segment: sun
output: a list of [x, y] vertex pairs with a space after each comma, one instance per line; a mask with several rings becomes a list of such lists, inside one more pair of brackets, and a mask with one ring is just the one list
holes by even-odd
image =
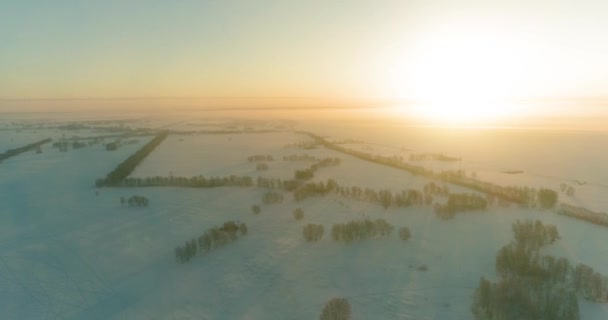
[[523, 72], [520, 60], [519, 45], [508, 42], [508, 37], [485, 30], [461, 28], [440, 31], [424, 37], [416, 46], [414, 51], [397, 71], [397, 79], [392, 82], [398, 94], [413, 102], [402, 110], [410, 115], [436, 124], [477, 125], [495, 123], [518, 114], [521, 110], [505, 102], [517, 96]]

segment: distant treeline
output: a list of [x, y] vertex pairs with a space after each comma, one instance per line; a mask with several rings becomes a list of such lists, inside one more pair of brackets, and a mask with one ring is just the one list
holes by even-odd
[[[384, 219], [377, 219], [375, 220], [365, 219], [363, 220], [354, 220], [344, 223], [338, 223], [333, 225], [331, 229], [331, 236], [334, 241], [344, 242], [348, 243], [353, 241], [362, 240], [373, 238], [390, 237], [395, 227], [389, 223]], [[323, 237], [324, 231], [323, 225], [317, 224], [307, 224], [302, 228], [303, 238], [308, 242], [315, 242], [319, 240]], [[402, 240], [408, 240], [411, 236], [410, 230], [406, 227], [399, 228], [399, 238]]]
[[332, 239], [336, 241], [348, 242], [370, 238], [381, 237], [386, 237], [390, 236], [395, 227], [383, 219], [378, 219], [374, 221], [368, 219], [355, 221], [350, 221], [346, 223], [333, 224], [331, 231]]
[[119, 186], [124, 179], [133, 172], [134, 169], [161, 143], [165, 140], [169, 133], [163, 132], [158, 135], [128, 158], [117, 166], [114, 170], [107, 174], [106, 178], [97, 179], [96, 186], [100, 187], [105, 186]]
[[488, 207], [488, 201], [483, 197], [477, 194], [471, 193], [457, 193], [459, 194], [452, 193], [454, 194], [449, 194], [447, 203], [443, 204], [436, 204], [434, 208], [435, 212], [437, 216], [443, 219], [450, 219], [454, 217], [456, 213], [469, 211], [484, 210]]
[[583, 220], [599, 225], [603, 226], [608, 227], [608, 214], [603, 212], [595, 212], [582, 207], [578, 207], [562, 203], [557, 211], [560, 214], [566, 215], [578, 219]]
[[540, 249], [559, 240], [559, 234], [555, 225], [546, 225], [538, 221], [518, 221], [513, 224], [515, 240], [500, 250], [496, 258], [496, 272], [499, 277], [498, 282], [492, 283], [482, 277], [475, 292], [472, 310], [475, 318], [480, 320], [515, 319], [563, 320], [576, 320], [580, 318], [577, 295], [591, 302], [608, 303], [608, 278], [596, 272], [590, 267], [584, 264], [572, 265], [568, 259], [540, 254]]
[[409, 160], [412, 161], [437, 160], [436, 161], [452, 162], [459, 161], [461, 160], [461, 158], [453, 157], [442, 154], [430, 153], [424, 153], [420, 154], [412, 154], [409, 156]]
[[289, 155], [283, 156], [283, 161], [318, 161], [319, 159], [317, 157], [311, 156], [307, 154], [292, 154], [294, 155]]
[[238, 176], [233, 175], [225, 177], [206, 177], [202, 176], [188, 177], [179, 177], [175, 176], [163, 177], [159, 176], [142, 178], [134, 177], [125, 178], [118, 186], [127, 187], [145, 187], [168, 186], [176, 187], [199, 188], [211, 188], [228, 186], [249, 187], [254, 186], [254, 180], [248, 176]]
[[13, 157], [24, 152], [26, 152], [37, 148], [43, 145], [52, 141], [52, 139], [48, 138], [47, 138], [34, 143], [29, 144], [25, 146], [14, 149], [10, 149], [5, 152], [0, 154], [0, 162], [11, 157]]
[[247, 158], [248, 162], [261, 162], [266, 161], [270, 162], [275, 160], [274, 159], [272, 155], [252, 155]]
[[462, 186], [477, 191], [491, 195], [503, 200], [514, 202], [527, 207], [533, 207], [538, 205], [544, 208], [552, 208], [557, 202], [557, 192], [547, 189], [544, 194], [534, 188], [510, 186], [503, 187], [492, 183], [483, 181], [467, 176], [465, 172], [461, 170], [453, 171], [443, 171], [438, 173], [420, 166], [410, 164], [395, 156], [391, 157], [375, 155], [350, 149], [334, 144], [319, 136], [309, 132], [298, 132], [307, 135], [314, 139], [316, 143], [322, 145], [326, 148], [348, 154], [363, 160], [372, 162], [407, 171], [413, 174], [427, 177]]
[[218, 248], [235, 241], [241, 236], [247, 235], [248, 229], [244, 223], [240, 223], [232, 221], [229, 221], [224, 223], [222, 227], [216, 227], [209, 229], [199, 236], [185, 242], [183, 246], [179, 246], [175, 248], [175, 255], [177, 263], [185, 263], [194, 257], [197, 253], [204, 254], [211, 250]]
[[325, 167], [336, 166], [341, 163], [341, 159], [337, 158], [326, 158], [317, 160], [317, 162], [313, 164], [308, 168], [301, 170], [296, 170], [293, 177], [297, 180], [309, 180], [313, 178], [316, 171], [320, 168]]

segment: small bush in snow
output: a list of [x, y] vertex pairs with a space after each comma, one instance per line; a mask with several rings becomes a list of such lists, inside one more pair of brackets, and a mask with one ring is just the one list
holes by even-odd
[[411, 233], [408, 227], [403, 227], [399, 229], [399, 236], [401, 240], [407, 240], [411, 237]]
[[349, 303], [346, 299], [342, 298], [331, 298], [325, 305], [320, 316], [320, 320], [351, 320], [351, 308]]
[[258, 205], [252, 205], [251, 209], [254, 214], [259, 214], [261, 211], [261, 207]]
[[304, 213], [302, 209], [300, 208], [298, 208], [293, 211], [293, 213], [294, 219], [298, 220], [298, 221], [303, 219], [304, 217]]

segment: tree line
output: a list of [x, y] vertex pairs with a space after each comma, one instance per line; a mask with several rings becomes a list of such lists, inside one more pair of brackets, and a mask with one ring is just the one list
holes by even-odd
[[578, 219], [590, 222], [599, 225], [603, 226], [608, 227], [608, 214], [601, 212], [595, 212], [582, 207], [579, 207], [562, 203], [557, 211], [560, 214], [569, 216]]
[[296, 170], [294, 174], [294, 180], [309, 180], [313, 178], [316, 171], [320, 168], [325, 167], [336, 166], [341, 163], [341, 159], [337, 158], [325, 158], [319, 160], [308, 168], [301, 170]]
[[252, 155], [247, 157], [248, 162], [269, 162], [274, 161], [274, 159], [272, 155], [263, 155], [259, 154], [257, 155]]
[[119, 186], [124, 179], [133, 172], [134, 169], [161, 143], [165, 140], [169, 133], [163, 132], [154, 137], [150, 142], [143, 146], [128, 158], [122, 162], [104, 178], [97, 179], [96, 184], [97, 187], [108, 186]]
[[378, 219], [373, 221], [369, 219], [364, 220], [355, 220], [344, 223], [340, 223], [332, 225], [331, 233], [332, 239], [336, 241], [348, 242], [370, 238], [381, 237], [386, 237], [390, 236], [395, 227], [383, 219]]
[[329, 149], [348, 154], [363, 160], [407, 171], [413, 174], [427, 177], [462, 186], [477, 191], [491, 195], [507, 201], [514, 202], [524, 206], [532, 207], [538, 205], [544, 208], [552, 208], [557, 202], [557, 193], [542, 191], [538, 198], [537, 196], [538, 190], [528, 187], [506, 186], [500, 186], [489, 182], [483, 181], [467, 176], [465, 172], [461, 170], [451, 170], [436, 172], [417, 165], [413, 165], [403, 160], [403, 157], [393, 156], [390, 157], [371, 154], [346, 148], [342, 146], [332, 143], [321, 137], [309, 132], [297, 132], [310, 136], [316, 143]]
[[197, 188], [210, 188], [230, 186], [246, 187], [250, 187], [254, 185], [254, 180], [248, 176], [237, 176], [233, 175], [224, 177], [206, 177], [202, 176], [186, 177], [179, 177], [175, 176], [163, 177], [160, 176], [143, 178], [133, 177], [126, 178], [118, 185], [124, 187], [142, 187], [165, 186]]
[[485, 210], [488, 205], [488, 201], [483, 197], [477, 194], [471, 193], [453, 193], [448, 195], [448, 201], [444, 204], [436, 204], [434, 207], [435, 214], [442, 219], [450, 219], [454, 217], [456, 213], [470, 211]]
[[13, 157], [24, 152], [25, 152], [36, 149], [47, 143], [51, 142], [53, 140], [49, 138], [33, 143], [18, 148], [6, 150], [4, 153], [0, 153], [0, 162], [11, 157]]
[[283, 161], [289, 161], [293, 162], [298, 161], [309, 161], [314, 162], [319, 160], [317, 157], [311, 156], [307, 154], [294, 154], [292, 155], [287, 155], [282, 157]]
[[409, 159], [411, 161], [418, 161], [431, 160], [449, 162], [454, 162], [462, 160], [460, 159], [462, 158], [448, 156], [444, 154], [430, 153], [423, 153], [419, 154], [410, 154]]
[[149, 199], [143, 196], [135, 195], [133, 195], [127, 199], [124, 197], [120, 197], [121, 206], [127, 205], [130, 207], [147, 207], [149, 203]]
[[192, 258], [198, 254], [204, 254], [212, 250], [236, 241], [238, 238], [247, 234], [248, 230], [247, 226], [243, 223], [233, 221], [229, 221], [224, 223], [221, 227], [214, 227], [209, 229], [199, 236], [190, 240], [185, 241], [184, 245], [175, 247], [175, 254], [176, 262], [181, 263], [188, 263]]

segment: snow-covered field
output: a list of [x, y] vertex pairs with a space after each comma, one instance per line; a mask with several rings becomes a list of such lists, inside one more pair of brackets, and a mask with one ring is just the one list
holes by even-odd
[[[256, 188], [181, 189], [177, 188], [102, 188], [97, 196], [93, 184], [150, 139], [141, 137], [138, 144], [126, 145], [111, 153], [99, 147], [60, 152], [45, 145], [43, 154], [28, 152], [0, 163], [0, 319], [316, 319], [327, 299], [338, 296], [350, 301], [354, 319], [471, 319], [471, 296], [481, 275], [494, 280], [494, 263], [497, 250], [512, 240], [511, 223], [518, 219], [537, 219], [557, 225], [562, 239], [548, 248], [548, 252], [590, 265], [601, 273], [608, 274], [608, 229], [548, 212], [510, 208], [493, 208], [485, 212], [460, 214], [448, 221], [437, 219], [430, 208], [385, 209], [368, 203], [331, 196], [311, 198], [297, 204], [287, 192], [283, 204], [263, 205], [260, 215], [251, 214], [251, 205], [260, 203], [265, 190]], [[285, 146], [307, 139], [301, 135], [289, 133], [206, 135], [170, 135], [135, 171], [132, 176], [195, 176], [256, 175], [291, 178], [294, 170], [309, 166], [310, 162], [283, 162], [282, 155], [307, 154], [319, 157], [341, 157], [340, 166], [318, 169], [315, 180], [336, 179], [340, 184], [397, 190], [422, 187], [429, 180], [321, 148], [306, 150]], [[240, 220], [248, 225], [249, 233], [240, 240], [183, 264], [176, 264], [174, 257], [174, 247], [227, 220]], [[366, 217], [385, 219], [397, 227], [408, 226], [414, 235], [406, 243], [393, 234], [389, 239], [375, 239], [344, 244], [332, 241], [329, 234], [332, 224]], [[316, 222], [325, 226], [324, 238], [315, 244], [302, 240], [302, 225]], [[581, 302], [581, 319], [605, 319], [608, 312], [606, 305]], [[152, 204], [147, 208], [122, 208], [118, 198], [135, 194], [147, 196]], [[247, 161], [247, 157], [255, 154], [270, 154], [275, 158], [268, 171], [255, 171], [255, 164]], [[601, 203], [602, 193], [585, 193], [585, 186], [577, 186], [577, 197], [587, 196], [584, 202], [598, 203], [598, 209], [607, 210]], [[28, 143], [41, 140], [29, 130], [15, 134]], [[304, 210], [305, 219], [295, 222], [291, 212], [298, 206]], [[505, 179], [519, 180], [525, 175], [509, 175]], [[479, 177], [497, 178], [480, 171]], [[5, 137], [0, 133], [0, 146], [4, 147]], [[422, 265], [428, 266], [427, 272], [417, 270]]]

